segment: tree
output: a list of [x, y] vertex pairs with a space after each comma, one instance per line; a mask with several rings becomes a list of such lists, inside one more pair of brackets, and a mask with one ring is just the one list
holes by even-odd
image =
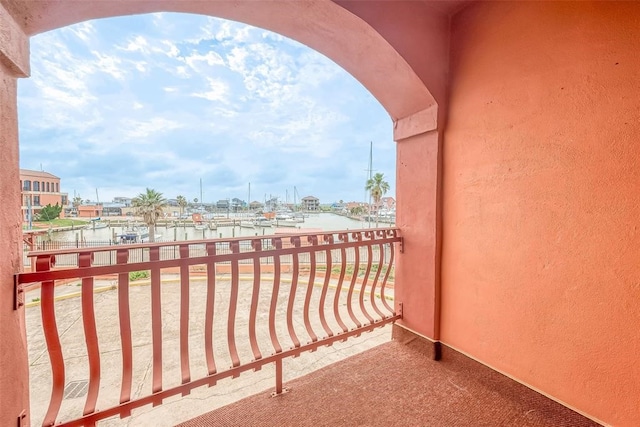
[[78, 207], [82, 205], [83, 201], [79, 193], [78, 195], [74, 197], [72, 201], [72, 205], [74, 209], [73, 212], [77, 215], [79, 214]]
[[146, 188], [146, 192], [140, 194], [132, 200], [132, 205], [136, 210], [136, 214], [142, 216], [145, 223], [149, 228], [149, 242], [155, 242], [155, 225], [158, 219], [163, 213], [163, 208], [167, 205], [167, 201], [163, 198], [163, 194], [152, 189]]
[[378, 205], [383, 195], [386, 194], [390, 187], [388, 183], [384, 179], [384, 174], [380, 173], [376, 173], [372, 178], [367, 181], [366, 185], [365, 190], [369, 191], [375, 203], [378, 208], [376, 214], [376, 228], [378, 227], [379, 217], [379, 207]]
[[354, 206], [356, 207], [352, 207], [349, 212], [353, 215], [355, 216], [359, 216], [365, 213], [365, 211], [364, 207], [360, 206]]
[[62, 205], [61, 207], [57, 202], [55, 206], [49, 204], [43, 207], [40, 211], [36, 219], [38, 221], [51, 221], [54, 219], [58, 218], [62, 210]]
[[182, 217], [184, 210], [188, 204], [187, 198], [181, 195], [178, 195], [176, 199], [177, 203], [180, 208], [180, 216]]

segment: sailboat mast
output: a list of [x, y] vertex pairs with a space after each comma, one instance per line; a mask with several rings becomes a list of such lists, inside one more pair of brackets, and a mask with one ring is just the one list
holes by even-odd
[[249, 211], [251, 200], [251, 185], [249, 181], [248, 186], [248, 194], [247, 207], [247, 211]]
[[[368, 178], [368, 182], [371, 181], [372, 177], [372, 140], [370, 143], [370, 150], [368, 173], [369, 172]], [[369, 191], [369, 202], [368, 200], [369, 206], [369, 212], [368, 216], [369, 228], [371, 228], [371, 191]]]
[[200, 205], [202, 209], [203, 203], [203, 199], [202, 201], [203, 196], [202, 189], [202, 180], [200, 177]]

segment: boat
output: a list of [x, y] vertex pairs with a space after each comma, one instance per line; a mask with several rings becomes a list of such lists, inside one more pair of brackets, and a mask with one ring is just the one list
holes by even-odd
[[280, 220], [276, 219], [276, 227], [298, 227], [300, 222], [296, 219], [292, 218], [288, 219], [282, 219]]
[[240, 221], [240, 227], [247, 228], [255, 228], [254, 222], [252, 221], [247, 220], [244, 220]]
[[[144, 226], [136, 225], [130, 225], [124, 230], [122, 234], [117, 235], [121, 243], [142, 243], [148, 241], [149, 237], [149, 231], [148, 227]], [[154, 238], [156, 241], [162, 237], [160, 234], [155, 234]]]
[[208, 224], [200, 223], [199, 224], [195, 224], [194, 227], [195, 230], [204, 230], [210, 228], [206, 225]]
[[257, 227], [272, 227], [272, 225], [273, 225], [271, 220], [263, 216], [259, 216], [261, 217], [256, 217], [253, 222], [254, 226]]

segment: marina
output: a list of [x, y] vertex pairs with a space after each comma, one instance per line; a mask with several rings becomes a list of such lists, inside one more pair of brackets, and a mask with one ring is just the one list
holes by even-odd
[[[332, 213], [313, 213], [303, 218], [270, 219], [260, 216], [256, 217], [245, 214], [232, 214], [228, 217], [205, 219], [199, 224], [192, 221], [175, 220], [163, 221], [155, 227], [155, 240], [159, 242], [207, 239], [272, 235], [282, 228], [297, 231], [312, 230], [320, 232], [324, 231], [349, 230], [375, 227], [375, 222], [360, 221]], [[88, 228], [83, 227], [58, 231], [54, 230], [34, 237], [34, 250], [57, 249], [66, 247], [93, 246], [148, 242], [148, 228], [140, 221], [134, 221], [130, 219], [114, 218], [103, 222], [105, 227]], [[379, 227], [389, 227], [394, 224], [380, 222]]]

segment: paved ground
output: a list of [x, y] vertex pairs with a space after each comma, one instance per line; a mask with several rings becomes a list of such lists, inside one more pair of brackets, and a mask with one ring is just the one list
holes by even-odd
[[237, 426], [268, 427], [294, 426], [299, 427], [365, 426], [370, 427], [409, 426], [456, 427], [596, 427], [598, 424], [493, 370], [445, 347], [441, 361], [433, 361], [417, 348], [394, 341], [380, 346], [290, 382], [291, 392], [271, 400], [266, 393], [257, 394], [184, 423], [181, 427], [233, 427]]
[[[222, 380], [215, 387], [195, 389], [188, 397], [177, 396], [166, 400], [164, 404], [155, 408], [148, 406], [135, 410], [131, 417], [123, 419], [114, 418], [103, 421], [99, 425], [110, 426], [133, 425], [172, 426], [240, 399], [274, 387], [274, 368], [270, 364], [257, 372], [245, 372], [239, 378]], [[80, 289], [78, 282], [57, 287], [56, 295], [65, 296], [56, 302], [56, 313], [65, 361], [66, 385], [72, 383], [77, 386], [63, 402], [57, 421], [70, 420], [81, 415], [86, 396], [85, 382], [88, 378], [88, 368], [79, 297], [74, 296]], [[101, 356], [101, 384], [97, 408], [105, 408], [117, 405], [120, 389], [121, 373], [121, 358], [117, 298], [115, 281], [96, 281], [96, 287], [102, 291], [95, 294], [96, 314]], [[48, 406], [51, 389], [50, 365], [42, 333], [37, 290], [26, 295], [27, 308], [26, 313], [29, 350], [32, 426], [40, 425]], [[130, 301], [134, 342], [133, 398], [150, 394], [152, 358], [150, 315], [150, 286], [144, 285], [130, 287]], [[313, 353], [305, 352], [297, 359], [287, 359], [284, 364], [284, 378], [285, 382], [386, 342], [390, 341], [390, 327], [385, 327], [330, 347], [324, 347]], [[165, 275], [163, 279], [162, 304], [164, 388], [180, 384], [179, 341], [179, 286], [175, 276]], [[204, 356], [204, 342], [205, 282], [201, 277], [192, 279], [190, 291], [190, 366], [193, 379], [206, 375]], [[247, 337], [252, 281], [241, 281], [236, 330], [241, 360], [246, 362], [252, 359]], [[260, 292], [258, 324], [258, 342], [264, 355], [271, 354], [267, 322], [267, 315], [273, 284], [265, 277]], [[214, 337], [226, 337], [226, 317], [229, 301], [229, 282], [220, 278], [216, 290]], [[216, 342], [214, 352], [219, 370], [223, 370], [231, 364], [225, 339]], [[278, 318], [283, 320], [290, 285], [283, 281], [278, 300]], [[301, 315], [301, 305], [295, 307], [296, 331], [301, 338], [306, 337]], [[280, 320], [278, 332], [284, 347], [288, 347], [285, 322]], [[320, 331], [318, 316], [314, 314], [312, 321], [316, 333]], [[303, 301], [304, 287], [299, 287], [295, 301]], [[340, 309], [344, 319], [348, 318], [345, 304], [341, 304]], [[320, 287], [313, 290], [313, 300], [318, 301]], [[330, 289], [327, 301], [332, 301], [335, 290]], [[332, 327], [336, 326], [335, 321], [329, 319]]]

